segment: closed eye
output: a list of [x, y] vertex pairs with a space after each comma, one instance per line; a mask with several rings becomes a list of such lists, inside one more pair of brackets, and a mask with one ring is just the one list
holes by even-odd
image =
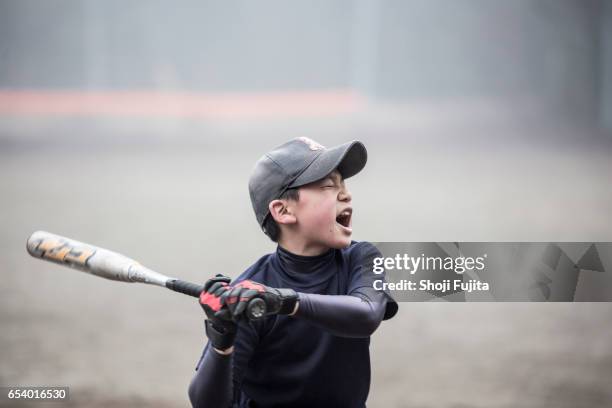
[[323, 179], [320, 185], [321, 188], [332, 188], [336, 186], [335, 182], [330, 178]]

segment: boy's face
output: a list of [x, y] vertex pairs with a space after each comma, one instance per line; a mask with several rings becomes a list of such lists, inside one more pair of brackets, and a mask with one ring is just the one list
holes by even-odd
[[351, 196], [339, 171], [335, 170], [326, 177], [316, 182], [300, 187], [299, 192], [299, 200], [292, 203], [293, 211], [296, 218], [296, 224], [303, 239], [311, 244], [329, 248], [342, 248], [350, 246], [352, 230], [352, 217]]

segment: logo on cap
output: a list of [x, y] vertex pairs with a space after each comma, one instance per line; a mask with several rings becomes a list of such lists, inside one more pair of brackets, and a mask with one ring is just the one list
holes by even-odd
[[306, 144], [309, 146], [310, 150], [315, 151], [319, 150], [324, 149], [324, 146], [307, 137], [298, 137], [297, 139]]

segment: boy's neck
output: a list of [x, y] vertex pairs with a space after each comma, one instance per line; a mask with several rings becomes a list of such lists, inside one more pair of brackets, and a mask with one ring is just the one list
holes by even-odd
[[277, 244], [287, 251], [296, 255], [305, 256], [315, 256], [320, 255], [330, 250], [330, 248], [319, 244], [315, 244], [304, 242], [299, 242], [295, 240], [291, 240], [289, 239], [283, 240], [281, 235], [281, 238]]

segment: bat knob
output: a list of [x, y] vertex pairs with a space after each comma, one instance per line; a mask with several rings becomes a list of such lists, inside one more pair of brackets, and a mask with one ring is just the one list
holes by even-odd
[[266, 304], [264, 300], [260, 298], [256, 298], [251, 300], [248, 304], [247, 309], [247, 317], [251, 320], [256, 320], [261, 318], [265, 315], [266, 311]]

